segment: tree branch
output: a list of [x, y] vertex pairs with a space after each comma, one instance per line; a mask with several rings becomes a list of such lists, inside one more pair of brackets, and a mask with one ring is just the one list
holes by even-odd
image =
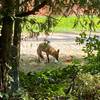
[[37, 11], [39, 11], [39, 9], [41, 9], [43, 7], [47, 4], [47, 1], [45, 0], [39, 5], [35, 5], [37, 6], [30, 11], [26, 12], [24, 12], [14, 15], [17, 17], [24, 17], [30, 15], [35, 15], [36, 10]]

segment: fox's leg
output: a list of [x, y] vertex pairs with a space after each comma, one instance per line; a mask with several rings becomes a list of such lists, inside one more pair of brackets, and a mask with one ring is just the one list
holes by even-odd
[[39, 63], [41, 58], [44, 59], [44, 58], [40, 49], [38, 47], [37, 51], [38, 57], [38, 59]]
[[38, 61], [41, 62], [41, 59], [44, 59], [43, 55], [39, 54], [41, 55], [38, 55]]
[[47, 57], [47, 60], [49, 64], [49, 54], [46, 53]]
[[40, 57], [38, 55], [38, 62], [40, 62]]

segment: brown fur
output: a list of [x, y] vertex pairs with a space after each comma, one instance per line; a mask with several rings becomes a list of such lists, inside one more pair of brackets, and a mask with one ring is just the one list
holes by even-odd
[[56, 52], [55, 48], [54, 48], [49, 45], [50, 44], [45, 42], [40, 44], [39, 45], [37, 49], [37, 51], [39, 62], [41, 57], [43, 60], [44, 58], [42, 54], [42, 52], [45, 52], [46, 53], [48, 62], [49, 62], [49, 55], [53, 56], [57, 61], [59, 57], [59, 48]]

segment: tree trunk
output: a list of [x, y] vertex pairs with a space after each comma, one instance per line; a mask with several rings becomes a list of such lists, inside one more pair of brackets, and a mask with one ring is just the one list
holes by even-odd
[[8, 82], [7, 76], [9, 68], [10, 63], [10, 59], [9, 61], [11, 55], [10, 54], [11, 42], [13, 30], [13, 19], [9, 16], [5, 16], [3, 19], [3, 23], [1, 32], [0, 43], [0, 83], [1, 91], [2, 89], [5, 93], [6, 92], [8, 87], [7, 86], [7, 80]]
[[11, 63], [11, 59], [10, 61], [11, 57], [11, 53], [10, 55], [11, 47], [11, 43], [12, 39], [13, 29], [14, 19], [13, 21], [14, 12], [15, 0], [4, 0], [3, 3], [4, 3], [3, 10], [4, 8], [2, 23], [3, 23], [2, 26], [1, 34], [0, 39], [0, 88], [2, 92], [7, 93], [8, 88], [10, 84], [9, 83], [8, 81], [10, 81], [8, 76], [9, 72], [10, 65]]
[[[19, 77], [18, 73], [19, 71], [19, 66], [20, 52], [20, 45], [21, 31], [21, 19], [19, 18], [15, 18], [14, 32], [13, 43], [11, 52], [12, 56], [12, 60], [11, 58], [12, 62], [12, 69], [11, 73], [12, 75], [13, 81], [11, 85], [11, 88], [12, 92], [16, 92], [18, 90], [19, 84], [19, 79], [18, 81]], [[15, 14], [19, 13], [19, 0], [15, 0], [16, 3]]]
[[16, 18], [15, 21], [14, 33], [13, 44], [11, 52], [12, 56], [12, 60], [11, 58], [12, 64], [12, 72], [11, 72], [13, 80], [12, 85], [12, 92], [16, 92], [18, 89], [19, 84], [18, 75], [19, 70], [17, 69], [19, 69], [19, 65], [20, 53], [20, 45], [21, 31], [21, 23], [20, 25], [21, 20], [18, 18]]

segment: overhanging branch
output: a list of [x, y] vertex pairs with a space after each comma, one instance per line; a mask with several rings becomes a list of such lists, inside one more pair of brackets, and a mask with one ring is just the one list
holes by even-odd
[[17, 17], [23, 17], [31, 15], [35, 15], [35, 12], [38, 11], [40, 10], [38, 9], [40, 9], [46, 5], [47, 3], [47, 1], [45, 0], [39, 5], [38, 5], [30, 11], [26, 12], [22, 12], [15, 15]]

